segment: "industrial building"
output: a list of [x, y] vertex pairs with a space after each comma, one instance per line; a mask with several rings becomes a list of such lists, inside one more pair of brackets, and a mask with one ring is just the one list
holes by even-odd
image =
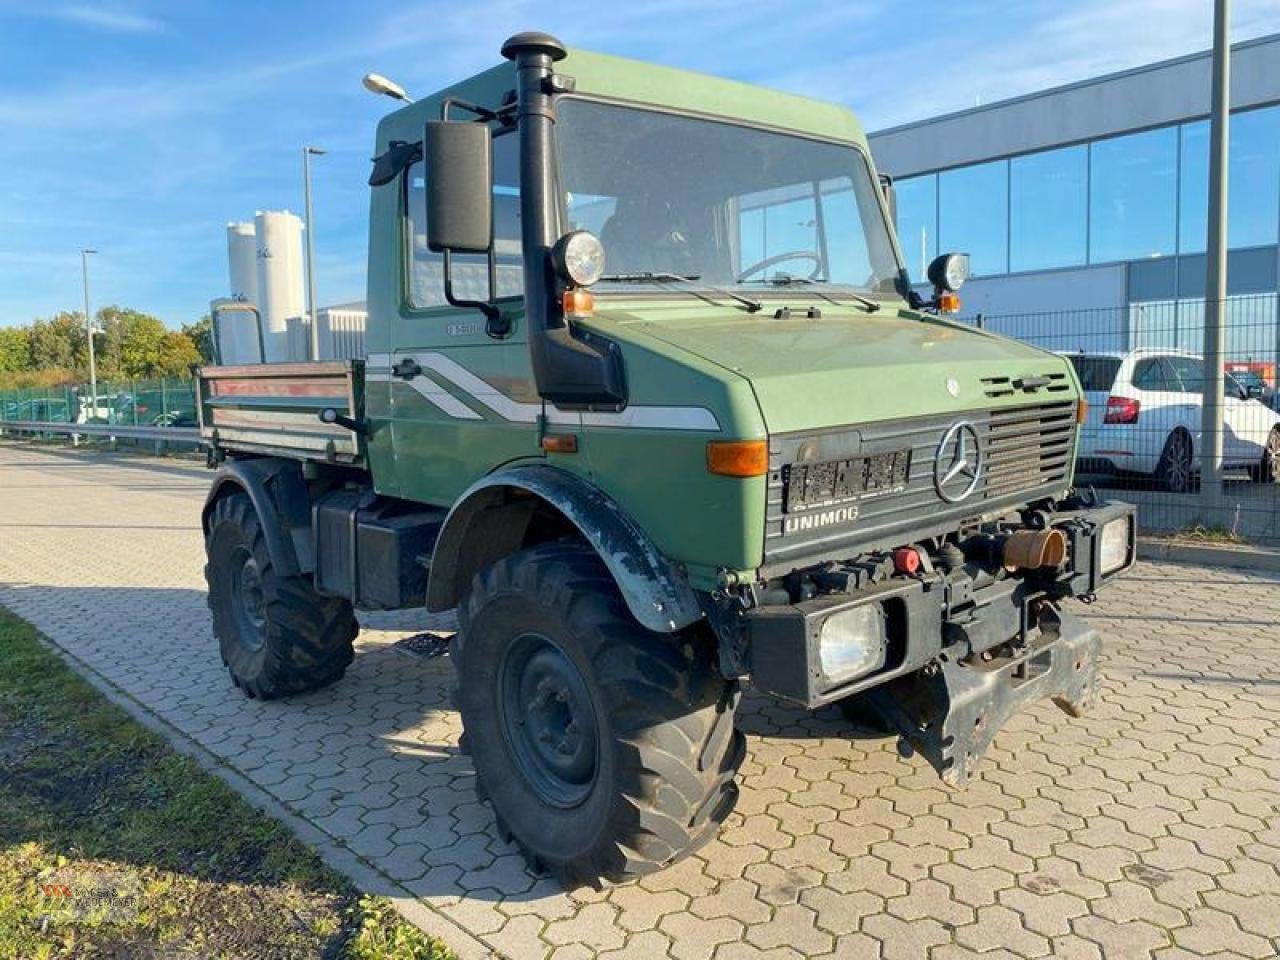
[[[1159, 326], [1162, 345], [1198, 348], [1205, 274], [1211, 55], [1203, 52], [871, 133], [870, 141], [878, 168], [896, 179], [898, 233], [913, 279], [923, 279], [925, 264], [940, 251], [968, 251], [974, 276], [963, 292], [965, 313], [1004, 317], [1070, 310], [1113, 311], [1128, 322], [1091, 331], [1090, 349], [1151, 345]], [[1232, 56], [1229, 185], [1229, 295], [1246, 316], [1250, 349], [1266, 340], [1263, 328], [1274, 329], [1280, 255], [1280, 34], [1236, 44]], [[1007, 331], [1035, 333], [1031, 321]]]
[[[250, 314], [228, 315], [220, 339], [223, 363], [299, 361], [310, 358], [309, 320], [305, 307], [302, 243], [304, 223], [296, 214], [286, 211], [258, 211], [253, 221], [234, 221], [227, 224], [230, 298], [252, 304], [258, 309], [262, 331], [261, 346]], [[365, 351], [364, 335], [367, 315], [363, 301], [317, 308], [319, 360], [363, 358]]]

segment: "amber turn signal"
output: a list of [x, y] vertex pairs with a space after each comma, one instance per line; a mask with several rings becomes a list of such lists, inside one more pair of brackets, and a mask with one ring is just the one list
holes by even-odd
[[593, 315], [594, 309], [594, 297], [588, 290], [577, 288], [569, 288], [564, 290], [562, 297], [562, 304], [564, 315], [569, 316], [588, 317]]
[[943, 292], [938, 295], [936, 300], [938, 309], [940, 313], [954, 314], [959, 312], [961, 307], [961, 301], [957, 294], [950, 292]]
[[768, 470], [768, 450], [767, 441], [762, 440], [712, 441], [707, 444], [707, 465], [709, 472], [718, 475], [736, 477], [751, 477], [765, 475]]
[[545, 452], [562, 453], [576, 453], [578, 449], [578, 438], [574, 435], [557, 434], [559, 435], [544, 435], [541, 440], [541, 447]]
[[1076, 409], [1076, 423], [1079, 425], [1084, 423], [1086, 419], [1088, 411], [1088, 400], [1083, 396], [1078, 399]]

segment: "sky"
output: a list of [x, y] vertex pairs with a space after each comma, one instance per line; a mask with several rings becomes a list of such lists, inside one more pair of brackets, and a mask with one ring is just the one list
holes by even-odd
[[[314, 143], [329, 152], [313, 162], [316, 264], [319, 304], [364, 299], [368, 174], [374, 127], [393, 102], [364, 92], [362, 74], [380, 71], [420, 96], [500, 62], [499, 48], [505, 37], [528, 28], [551, 32], [570, 45], [701, 71], [846, 104], [873, 130], [1204, 49], [1211, 44], [1211, 1], [1200, 0], [1024, 0], [1020, 2], [905, 0], [651, 0], [642, 4], [495, 0], [365, 3], [224, 0], [0, 0], [0, 327], [81, 308], [80, 248], [100, 250], [90, 261], [92, 304], [120, 304], [155, 313], [173, 327], [197, 319], [228, 288], [225, 224], [264, 209], [302, 209], [301, 146]], [[1273, 0], [1235, 0], [1232, 40], [1280, 32], [1280, 5]]]

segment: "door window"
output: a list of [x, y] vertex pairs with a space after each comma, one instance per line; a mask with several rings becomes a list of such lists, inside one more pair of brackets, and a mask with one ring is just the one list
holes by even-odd
[[[502, 134], [493, 139], [494, 198], [493, 203], [494, 248], [496, 263], [496, 298], [520, 297], [523, 291], [521, 230], [518, 167], [518, 138], [512, 134]], [[443, 255], [429, 250], [427, 243], [424, 163], [419, 159], [406, 170], [404, 193], [408, 272], [407, 297], [409, 307], [427, 309], [445, 305], [443, 281]], [[486, 255], [455, 254], [452, 259], [453, 290], [457, 298], [467, 300], [486, 300], [489, 296]]]

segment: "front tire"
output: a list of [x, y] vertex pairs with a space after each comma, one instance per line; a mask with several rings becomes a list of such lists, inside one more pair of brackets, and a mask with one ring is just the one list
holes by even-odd
[[604, 878], [620, 880], [652, 872], [687, 855], [711, 838], [737, 801], [735, 775], [745, 752], [743, 735], [733, 727], [739, 687], [716, 672], [713, 642], [693, 632], [665, 636], [645, 630], [629, 613], [609, 573], [592, 550], [575, 544], [545, 544], [511, 555], [478, 574], [460, 608], [459, 702], [466, 746], [476, 769], [478, 795], [491, 801], [502, 837], [515, 840], [534, 869], [547, 869], [567, 887]]
[[353, 659], [353, 642], [359, 630], [350, 602], [319, 594], [307, 577], [278, 577], [264, 539], [257, 514], [247, 496], [237, 493], [225, 496], [214, 505], [206, 542], [208, 601], [222, 658], [236, 684], [251, 698], [271, 699], [321, 688], [339, 679]]

